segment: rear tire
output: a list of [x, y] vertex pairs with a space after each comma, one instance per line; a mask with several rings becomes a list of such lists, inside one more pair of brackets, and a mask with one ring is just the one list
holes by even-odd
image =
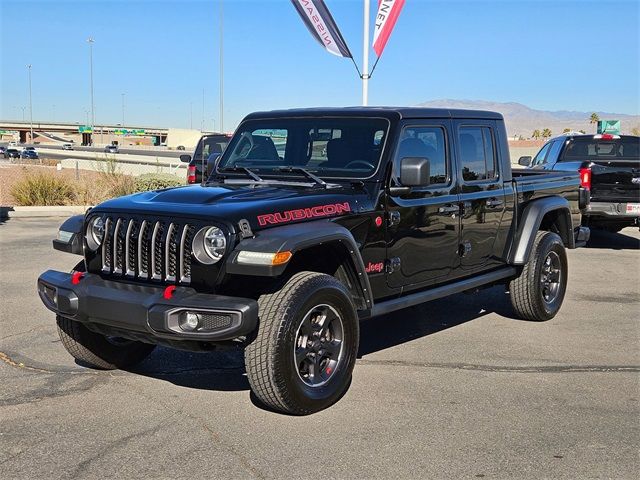
[[511, 281], [509, 287], [512, 306], [518, 315], [524, 319], [536, 321], [545, 321], [554, 317], [560, 309], [565, 295], [568, 275], [568, 265], [565, 248], [559, 235], [551, 232], [539, 231], [535, 237], [531, 256], [519, 276]]
[[154, 350], [155, 346], [141, 342], [109, 338], [90, 330], [82, 323], [60, 316], [56, 317], [58, 332], [64, 348], [77, 360], [92, 367], [106, 370], [119, 369], [130, 367], [142, 361]]
[[344, 285], [332, 276], [313, 272], [301, 272], [296, 274], [276, 293], [261, 296], [258, 301], [260, 320], [255, 336], [245, 350], [245, 363], [248, 379], [254, 394], [263, 404], [273, 410], [296, 415], [310, 414], [326, 408], [336, 402], [348, 389], [356, 359], [359, 342], [359, 321], [350, 293]]

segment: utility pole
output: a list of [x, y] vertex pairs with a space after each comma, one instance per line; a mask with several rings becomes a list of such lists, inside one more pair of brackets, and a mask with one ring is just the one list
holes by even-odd
[[223, 50], [223, 0], [220, 0], [220, 10], [219, 31], [220, 36], [219, 47], [220, 47], [219, 58], [220, 66], [219, 71], [220, 77], [219, 81], [220, 87], [220, 100], [220, 132], [224, 134], [224, 83]]
[[28, 67], [29, 80], [29, 99], [30, 121], [30, 143], [34, 142], [33, 122], [32, 99], [32, 74], [31, 76], [32, 65], [30, 64], [26, 66]]
[[[91, 138], [93, 138], [93, 131], [95, 128], [95, 111], [94, 100], [93, 77], [93, 60], [92, 49], [94, 41], [93, 37], [89, 37], [87, 41], [89, 44], [90, 68], [90, 87], [91, 109]], [[93, 140], [90, 142], [93, 143]]]
[[370, 0], [364, 0], [363, 37], [363, 56], [362, 79], [362, 106], [368, 106], [368, 91], [369, 69], [369, 34], [370, 12]]

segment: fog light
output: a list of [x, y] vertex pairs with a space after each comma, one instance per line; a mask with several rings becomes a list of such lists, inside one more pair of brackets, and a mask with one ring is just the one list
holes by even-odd
[[195, 313], [191, 312], [187, 312], [182, 315], [182, 321], [180, 327], [184, 330], [188, 331], [192, 331], [196, 330], [199, 325], [199, 315]]

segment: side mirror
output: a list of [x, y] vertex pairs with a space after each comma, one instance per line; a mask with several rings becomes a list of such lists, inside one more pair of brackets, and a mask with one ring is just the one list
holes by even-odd
[[430, 182], [430, 162], [428, 158], [424, 157], [405, 157], [401, 159], [400, 166], [400, 183], [406, 187], [415, 187], [428, 186]]
[[518, 161], [518, 164], [521, 166], [526, 166], [526, 167], [530, 166], [532, 159], [532, 157], [530, 156], [521, 156]]
[[191, 161], [191, 156], [187, 154], [183, 154], [179, 156], [181, 162], [188, 163]]

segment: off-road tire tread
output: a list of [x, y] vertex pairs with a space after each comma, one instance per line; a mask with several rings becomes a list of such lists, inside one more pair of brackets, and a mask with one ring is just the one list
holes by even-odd
[[310, 289], [314, 290], [330, 283], [338, 285], [349, 295], [344, 286], [337, 280], [329, 275], [313, 272], [300, 272], [293, 275], [285, 285], [277, 292], [260, 296], [258, 300], [260, 321], [255, 337], [245, 350], [245, 365], [248, 379], [254, 394], [266, 406], [272, 409], [296, 415], [305, 415], [313, 412], [309, 410], [302, 409], [288, 396], [284, 381], [278, 374], [278, 370], [275, 366], [276, 360], [276, 349], [285, 333], [286, 323], [278, 320], [286, 315], [293, 314], [290, 310], [298, 305], [297, 297], [303, 294], [303, 290]]
[[537, 231], [534, 241], [532, 252], [529, 260], [524, 266], [522, 271], [519, 276], [511, 281], [509, 286], [511, 302], [514, 309], [519, 316], [527, 320], [538, 321], [544, 321], [548, 319], [545, 310], [540, 308], [540, 304], [537, 298], [538, 293], [536, 284], [535, 273], [539, 262], [544, 260], [541, 255], [540, 251], [544, 244], [546, 238], [556, 238], [558, 242], [562, 243], [560, 236], [552, 232], [544, 231]]
[[148, 356], [154, 348], [154, 345], [146, 344], [139, 342], [129, 346], [126, 353], [110, 360], [103, 358], [99, 356], [101, 349], [100, 342], [95, 340], [100, 338], [99, 334], [92, 332], [80, 323], [62, 316], [57, 316], [56, 319], [59, 336], [64, 347], [76, 360], [104, 370], [110, 370], [132, 366], [138, 363]]

